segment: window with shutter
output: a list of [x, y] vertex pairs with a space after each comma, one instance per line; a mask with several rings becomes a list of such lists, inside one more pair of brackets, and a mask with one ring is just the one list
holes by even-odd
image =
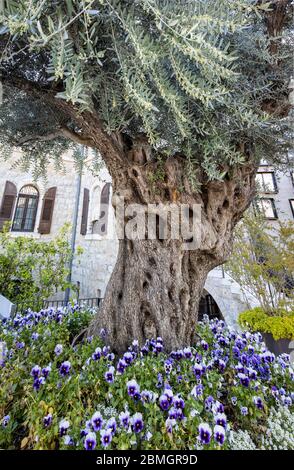
[[84, 187], [83, 204], [82, 210], [81, 227], [80, 232], [82, 235], [86, 235], [87, 231], [88, 218], [89, 204], [89, 189], [85, 188]]
[[1, 207], [0, 212], [0, 231], [2, 230], [5, 223], [6, 222], [11, 220], [12, 218], [14, 206], [17, 194], [17, 190], [15, 185], [11, 182], [10, 181], [6, 181], [6, 182], [2, 199]]
[[38, 231], [42, 234], [50, 234], [53, 212], [54, 207], [56, 192], [56, 187], [52, 187], [47, 190], [44, 196], [39, 226]]

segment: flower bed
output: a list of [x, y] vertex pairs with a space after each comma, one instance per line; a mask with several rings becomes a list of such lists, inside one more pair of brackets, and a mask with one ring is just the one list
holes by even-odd
[[238, 333], [228, 329], [223, 321], [204, 321], [198, 325], [198, 339], [194, 346], [166, 354], [161, 338], [148, 341], [141, 349], [135, 341], [122, 357], [115, 357], [103, 343], [101, 338], [87, 338], [72, 348], [71, 343], [75, 335], [89, 323], [92, 313], [76, 306], [69, 309], [50, 309], [16, 318], [0, 327], [0, 423], [0, 447], [10, 449], [151, 449], [236, 449], [273, 448], [294, 449], [293, 429], [294, 425], [294, 373], [287, 355], [276, 357], [265, 348], [259, 333]]

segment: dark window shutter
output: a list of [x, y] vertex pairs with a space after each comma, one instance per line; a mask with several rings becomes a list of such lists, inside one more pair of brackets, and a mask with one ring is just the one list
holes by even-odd
[[107, 233], [108, 225], [109, 205], [110, 193], [111, 183], [106, 183], [103, 188], [101, 194], [100, 203], [101, 207], [100, 212], [100, 217], [98, 222], [98, 226], [97, 233], [101, 235], [106, 235]]
[[11, 220], [12, 219], [13, 211], [17, 194], [17, 190], [15, 185], [12, 182], [6, 181], [4, 192], [2, 199], [0, 214], [0, 230], [4, 229], [3, 228], [4, 223]]
[[276, 207], [275, 200], [273, 199], [271, 199], [272, 208], [273, 210], [274, 218], [278, 219], [278, 215]]
[[276, 176], [274, 172], [272, 174], [274, 188], [275, 192], [278, 192], [278, 188]]
[[86, 235], [87, 231], [88, 216], [89, 204], [89, 189], [84, 188], [83, 203], [82, 214], [81, 223], [81, 227], [80, 232], [82, 235]]
[[52, 187], [47, 190], [44, 196], [43, 201], [40, 220], [38, 229], [39, 233], [44, 234], [50, 234], [53, 212], [54, 207], [56, 192], [56, 187]]

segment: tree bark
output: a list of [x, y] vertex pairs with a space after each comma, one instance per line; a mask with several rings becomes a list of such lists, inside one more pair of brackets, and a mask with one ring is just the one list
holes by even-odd
[[[103, 303], [90, 327], [89, 334], [99, 334], [102, 328], [106, 330], [106, 341], [114, 351], [120, 353], [126, 350], [133, 340], [138, 340], [141, 346], [149, 338], [162, 337], [167, 351], [192, 344], [195, 338], [199, 304], [205, 282], [209, 271], [224, 262], [230, 253], [233, 228], [251, 202], [254, 190], [255, 167], [244, 165], [226, 177], [224, 181], [205, 182], [200, 193], [193, 192], [186, 176], [185, 167], [185, 159], [178, 157], [168, 159], [161, 170], [165, 176], [156, 182], [154, 190], [149, 175], [157, 175], [159, 163], [148, 161], [147, 151], [142, 157], [142, 147], [139, 153], [136, 146], [136, 154], [128, 168], [112, 175], [114, 190], [113, 204], [116, 209], [116, 196], [124, 194], [125, 204], [134, 203], [143, 205], [150, 204], [186, 204], [190, 207], [198, 203], [201, 207], [201, 240], [197, 249], [185, 250], [185, 241], [181, 236], [177, 240], [169, 238], [161, 240], [158, 233], [156, 239], [132, 240], [125, 238], [120, 240], [117, 262], [108, 285]], [[127, 216], [123, 222], [128, 223]]]
[[98, 312], [93, 329], [93, 333], [99, 333], [101, 327], [107, 330], [107, 342], [118, 352], [124, 352], [133, 339], [137, 339], [141, 345], [149, 338], [163, 337], [166, 348], [169, 350], [182, 347], [193, 342], [196, 332], [195, 325], [197, 318], [199, 301], [206, 278], [210, 268], [209, 257], [182, 250], [180, 240], [171, 240], [164, 242], [157, 240], [121, 240], [116, 265], [108, 286], [102, 309]]
[[[115, 196], [124, 196], [126, 204], [165, 204], [188, 205], [192, 210], [194, 203], [201, 206], [201, 240], [199, 248], [189, 251], [183, 249], [186, 242], [183, 238], [160, 240], [130, 240], [126, 238], [120, 241], [118, 259], [110, 280], [102, 306], [89, 329], [89, 334], [99, 334], [102, 328], [106, 329], [107, 335], [106, 341], [114, 351], [122, 352], [136, 339], [142, 344], [150, 337], [162, 336], [168, 350], [192, 344], [196, 330], [199, 302], [208, 272], [215, 267], [225, 262], [230, 252], [233, 228], [249, 205], [253, 197], [256, 167], [253, 163], [251, 150], [240, 144], [240, 149], [248, 163], [235, 168], [224, 167], [219, 169], [226, 174], [223, 181], [207, 181], [199, 166], [197, 175], [202, 188], [198, 193], [193, 190], [186, 174], [186, 157], [182, 155], [158, 159], [144, 135], [139, 136], [136, 140], [121, 133], [114, 133], [110, 135], [105, 132], [96, 112], [81, 112], [68, 102], [56, 98], [53, 92], [35, 89], [34, 84], [16, 79], [11, 85], [40, 97], [51, 106], [55, 106], [76, 123], [80, 130], [79, 134], [68, 128], [68, 137], [84, 142], [97, 149], [101, 153], [112, 178], [114, 192]], [[129, 221], [126, 216], [125, 225]]]

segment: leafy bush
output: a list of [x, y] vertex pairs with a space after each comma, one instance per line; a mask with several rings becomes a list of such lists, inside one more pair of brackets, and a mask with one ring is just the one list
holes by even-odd
[[257, 307], [253, 309], [243, 312], [239, 316], [239, 322], [242, 327], [249, 329], [252, 331], [258, 331], [266, 333], [271, 333], [274, 339], [278, 340], [282, 338], [290, 339], [294, 339], [294, 312], [288, 312], [280, 310], [280, 316], [270, 316], [265, 313], [261, 307]]
[[230, 448], [232, 450], [256, 450], [256, 446], [252, 439], [251, 440], [250, 434], [246, 431], [240, 430], [236, 431], [232, 430], [229, 434], [229, 438], [228, 436]]
[[[166, 354], [161, 338], [148, 341], [141, 349], [135, 341], [122, 357], [115, 357], [103, 343], [105, 332], [101, 330], [101, 337], [84, 337], [83, 341], [72, 347], [71, 343], [77, 332], [91, 320], [92, 312], [74, 306], [67, 309], [50, 309], [17, 317], [1, 326], [0, 335], [2, 350], [0, 373], [0, 447], [8, 449], [95, 449], [234, 449], [241, 445], [245, 448], [262, 448], [264, 441], [262, 437], [267, 430], [274, 432], [269, 423], [274, 409], [286, 408], [293, 414], [294, 390], [294, 372], [289, 362], [289, 356], [283, 355], [277, 358], [264, 347], [259, 333], [239, 333], [228, 329], [223, 321], [205, 319], [198, 327], [198, 338], [194, 346]], [[294, 445], [288, 438], [287, 448]], [[273, 446], [276, 446], [277, 437], [273, 437]]]
[[281, 310], [293, 308], [294, 302], [294, 225], [293, 221], [279, 221], [274, 225], [261, 214], [254, 214], [250, 209], [237, 227], [234, 236], [233, 252], [226, 266], [233, 279], [238, 282], [245, 298], [250, 294], [255, 297], [265, 313], [272, 315], [280, 315]]
[[42, 307], [44, 299], [52, 295], [58, 290], [64, 290], [68, 287], [75, 288], [67, 281], [68, 273], [68, 265], [71, 255], [71, 250], [70, 245], [67, 239], [69, 226], [65, 225], [57, 236], [50, 241], [42, 241], [29, 237], [24, 236], [12, 237], [9, 231], [9, 224], [6, 225], [2, 233], [0, 231], [0, 278], [1, 294], [7, 297], [10, 301], [19, 305], [24, 309], [33, 308], [37, 309]]

